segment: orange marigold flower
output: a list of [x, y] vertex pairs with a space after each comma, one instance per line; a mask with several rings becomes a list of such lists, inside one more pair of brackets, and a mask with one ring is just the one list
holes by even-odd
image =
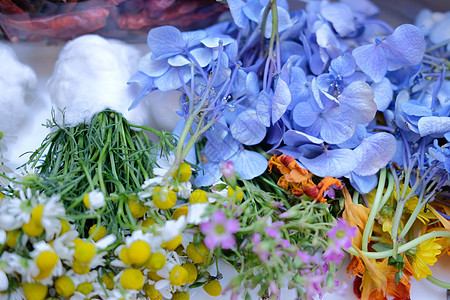
[[289, 190], [296, 196], [300, 196], [304, 194], [313, 199], [322, 202], [322, 203], [327, 201], [323, 196], [325, 191], [326, 191], [333, 187], [342, 188], [342, 182], [336, 178], [330, 177], [326, 177], [317, 185], [312, 181], [313, 174], [307, 170], [300, 167], [294, 158], [288, 155], [283, 155], [279, 156], [275, 155], [269, 159], [269, 172], [272, 172], [272, 168], [277, 169], [282, 174], [277, 184], [284, 189]]

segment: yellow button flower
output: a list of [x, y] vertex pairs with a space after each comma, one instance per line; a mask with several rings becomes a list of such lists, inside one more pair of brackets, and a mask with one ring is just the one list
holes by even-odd
[[89, 282], [85, 282], [80, 284], [79, 284], [76, 290], [82, 294], [86, 296], [93, 292], [94, 289], [91, 283]]
[[172, 178], [176, 180], [178, 180], [178, 182], [185, 182], [189, 180], [192, 174], [191, 168], [190, 165], [184, 162], [183, 161], [180, 165], [179, 169], [178, 169], [172, 174]]
[[203, 264], [206, 260], [209, 254], [209, 251], [203, 241], [196, 246], [192, 243], [189, 244], [186, 249], [186, 253], [187, 255], [194, 263], [199, 264]]
[[89, 264], [96, 253], [95, 246], [93, 243], [84, 241], [75, 246], [75, 250], [74, 255], [75, 259], [77, 260], [81, 263]]
[[212, 280], [204, 285], [203, 288], [207, 294], [208, 293], [211, 296], [216, 297], [220, 296], [221, 292], [222, 292], [222, 288], [218, 280]]
[[172, 300], [189, 300], [190, 298], [189, 294], [186, 292], [177, 292], [172, 295]]
[[110, 272], [102, 276], [101, 280], [102, 282], [108, 290], [112, 290], [114, 288], [115, 284], [114, 279], [113, 281], [114, 273]]
[[183, 267], [179, 265], [176, 265], [171, 271], [169, 275], [169, 280], [172, 285], [176, 285], [179, 286], [184, 285], [187, 281], [188, 277], [188, 273], [186, 269]]
[[193, 204], [196, 203], [204, 203], [208, 202], [207, 194], [206, 191], [199, 189], [197, 189], [193, 191], [189, 197], [189, 203]]
[[139, 218], [143, 217], [146, 213], [148, 209], [148, 207], [143, 205], [142, 204], [137, 202], [131, 198], [127, 200], [127, 203], [131, 213], [134, 218]]
[[[107, 230], [105, 226], [99, 226], [99, 227], [96, 233], [92, 236], [92, 240], [93, 240], [96, 242], [100, 240], [106, 236]], [[94, 225], [90, 227], [89, 232], [89, 236], [91, 236], [95, 232], [97, 228], [97, 224], [94, 224]]]
[[28, 300], [44, 300], [46, 297], [48, 291], [48, 287], [38, 282], [32, 283], [27, 282], [23, 284], [23, 289], [25, 297]]
[[187, 271], [188, 273], [188, 277], [186, 283], [188, 284], [192, 283], [197, 279], [198, 275], [198, 271], [196, 265], [195, 265], [192, 263], [187, 263], [182, 265]]
[[150, 255], [150, 257], [145, 266], [148, 269], [156, 272], [164, 267], [166, 262], [165, 256], [161, 253], [159, 253], [158, 252]]
[[174, 251], [181, 243], [182, 242], [182, 238], [181, 234], [175, 238], [169, 241], [162, 243], [161, 246], [163, 248], [170, 251]]
[[120, 278], [120, 282], [123, 288], [126, 289], [138, 290], [139, 292], [144, 286], [144, 277], [141, 271], [140, 271], [136, 269], [126, 269]]
[[149, 259], [151, 252], [150, 246], [145, 241], [141, 240], [137, 240], [132, 243], [128, 249], [127, 253], [129, 258], [132, 263], [138, 265], [142, 265]]
[[73, 295], [75, 291], [75, 285], [73, 281], [67, 276], [63, 275], [56, 280], [54, 285], [56, 291], [60, 296], [65, 297], [69, 297]]
[[168, 190], [167, 187], [164, 187], [158, 186], [153, 189], [153, 192], [152, 199], [155, 206], [160, 209], [168, 209], [172, 208], [175, 204], [177, 199], [176, 193], [172, 190]]

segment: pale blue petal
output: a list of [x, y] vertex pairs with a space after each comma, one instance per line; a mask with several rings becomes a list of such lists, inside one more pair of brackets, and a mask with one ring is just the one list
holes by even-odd
[[438, 117], [432, 116], [430, 117], [423, 117], [419, 120], [418, 125], [419, 132], [422, 137], [426, 136], [431, 135], [435, 137], [442, 137], [450, 132], [450, 117]]
[[[280, 33], [292, 26], [292, 22], [290, 18], [289, 12], [283, 8], [280, 7], [280, 6], [276, 6], [278, 7], [278, 32]], [[266, 38], [270, 38], [272, 34], [272, 22], [268, 22], [266, 23], [265, 32], [265, 36]], [[270, 11], [268, 15], [268, 20], [272, 20], [272, 11]]]
[[149, 76], [153, 77], [157, 77], [162, 75], [168, 70], [170, 66], [167, 61], [167, 59], [154, 60], [151, 58], [152, 54], [148, 52], [139, 62], [138, 69], [142, 72]]
[[300, 131], [293, 130], [289, 130], [284, 133], [283, 138], [283, 140], [287, 146], [298, 146], [309, 143], [320, 144], [321, 144], [325, 141], [322, 140], [307, 134]]
[[384, 51], [380, 46], [376, 44], [372, 44], [370, 45], [366, 45], [355, 48], [352, 52], [352, 54], [358, 67], [366, 74], [372, 78], [376, 82], [380, 82], [384, 77], [387, 71], [387, 63]]
[[257, 99], [260, 90], [259, 87], [259, 80], [257, 75], [255, 72], [251, 72], [247, 74], [246, 79], [246, 89], [247, 97], [251, 100]]
[[259, 120], [256, 114], [256, 111], [252, 109], [247, 109], [239, 114], [234, 121], [230, 124], [230, 130], [234, 138], [240, 142], [245, 145], [253, 145], [257, 144], [263, 140], [265, 136], [266, 132], [266, 128]]
[[402, 111], [407, 115], [414, 116], [423, 117], [427, 117], [432, 116], [432, 113], [430, 109], [419, 102], [415, 100], [409, 100], [409, 101], [402, 103], [401, 106]]
[[410, 66], [419, 64], [422, 60], [426, 45], [425, 44], [425, 40], [422, 31], [416, 26], [409, 24], [403, 24], [395, 29], [392, 35], [388, 36], [381, 44], [384, 51], [388, 66], [389, 71], [397, 70], [404, 66]]
[[252, 21], [256, 23], [260, 23], [261, 22], [261, 18], [262, 12], [264, 9], [265, 5], [261, 4], [259, 0], [248, 0], [243, 9], [243, 11], [246, 17]]
[[206, 31], [202, 30], [195, 30], [197, 31], [182, 32], [182, 36], [186, 44], [186, 48], [190, 48], [199, 44], [207, 35]]
[[330, 176], [333, 177], [341, 177], [351, 172], [357, 167], [358, 163], [352, 150], [348, 149], [337, 149], [333, 150], [327, 150], [320, 155], [312, 159], [301, 157], [298, 159], [306, 168], [308, 170], [317, 176], [324, 177]]
[[328, 3], [322, 6], [321, 13], [325, 19], [332, 23], [333, 26], [336, 31], [341, 37], [345, 37], [356, 30], [354, 22], [354, 18], [353, 13], [350, 8], [350, 7], [345, 4], [341, 3]]
[[287, 84], [284, 80], [280, 79], [278, 79], [272, 100], [272, 110], [271, 114], [272, 118], [272, 124], [276, 123], [281, 117], [285, 112], [287, 108], [291, 101], [291, 94], [289, 88]]
[[242, 149], [231, 158], [230, 159], [234, 164], [235, 170], [240, 176], [243, 180], [249, 180], [254, 178], [264, 173], [268, 166], [268, 162], [266, 158], [260, 153]]
[[162, 91], [168, 91], [175, 90], [181, 87], [182, 85], [180, 79], [180, 75], [185, 84], [189, 80], [191, 75], [189, 67], [180, 67], [176, 68], [172, 66], [164, 75], [159, 77], [155, 79], [154, 83], [157, 88]]
[[345, 53], [345, 54], [336, 58], [331, 61], [330, 68], [330, 73], [331, 71], [336, 75], [340, 75], [343, 77], [347, 77], [351, 75], [355, 72], [356, 66], [355, 60], [354, 60], [353, 56], [349, 53]]
[[256, 111], [258, 118], [263, 125], [267, 127], [271, 126], [270, 121], [270, 114], [271, 96], [265, 91], [263, 90], [259, 93], [256, 107]]
[[194, 181], [194, 185], [199, 187], [204, 186], [210, 186], [217, 182], [222, 176], [222, 174], [220, 168], [222, 164], [222, 163], [209, 162], [205, 164], [202, 164], [202, 163], [198, 165], [200, 170], [199, 170], [197, 175]]
[[202, 68], [207, 66], [211, 61], [212, 57], [212, 50], [205, 48], [196, 48], [190, 51], [191, 54], [197, 61]]
[[348, 110], [344, 110], [339, 107], [330, 110], [323, 113], [323, 122], [320, 130], [320, 134], [323, 140], [328, 143], [333, 144], [337, 144], [342, 143], [351, 138], [355, 131], [355, 125], [354, 121], [353, 116]]
[[388, 133], [380, 132], [364, 138], [360, 145], [353, 150], [357, 158], [360, 163], [354, 171], [357, 174], [363, 176], [375, 175], [380, 169], [386, 166], [393, 157], [396, 151], [396, 140], [394, 136]]
[[187, 65], [191, 63], [191, 61], [187, 59], [184, 55], [175, 55], [175, 56], [168, 58], [167, 62], [172, 66], [177, 67], [183, 66]]
[[365, 136], [367, 136], [367, 131], [365, 126], [361, 124], [356, 124], [355, 128], [355, 132], [351, 138], [342, 143], [337, 144], [338, 147], [343, 148], [347, 148], [352, 149], [356, 147], [361, 143]]
[[293, 121], [298, 125], [302, 127], [308, 127], [315, 123], [320, 113], [312, 109], [311, 105], [307, 102], [299, 102], [294, 108], [292, 112]]
[[362, 194], [366, 194], [373, 190], [377, 185], [378, 181], [378, 178], [376, 174], [368, 176], [361, 176], [356, 174], [352, 172], [350, 176], [350, 182], [353, 187], [360, 193]]
[[207, 47], [210, 48], [214, 48], [219, 47], [219, 42], [222, 42], [222, 45], [225, 46], [230, 44], [235, 41], [234, 39], [228, 36], [222, 35], [224, 36], [210, 36], [201, 40], [201, 43]]
[[342, 93], [338, 99], [341, 105], [345, 105], [349, 107], [353, 112], [354, 116], [354, 120], [358, 123], [367, 123], [373, 120], [375, 116], [377, 110], [377, 106], [374, 100], [374, 95], [373, 91], [370, 86], [366, 83], [361, 81], [353, 82], [344, 89]]
[[377, 110], [381, 111], [385, 111], [389, 106], [391, 102], [393, 99], [393, 90], [390, 82], [387, 78], [383, 78], [379, 83], [375, 83], [375, 82], [371, 84], [371, 87], [374, 93], [374, 100], [377, 106]]
[[227, 3], [228, 6], [234, 22], [237, 26], [241, 28], [245, 28], [246, 27], [248, 23], [248, 19], [243, 12], [243, 9], [246, 3], [242, 0], [228, 0]]
[[180, 54], [186, 48], [187, 44], [183, 37], [182, 33], [176, 28], [172, 26], [162, 26], [150, 30], [148, 35], [147, 40], [148, 45], [152, 52], [153, 59], [158, 59], [167, 58], [174, 55]]

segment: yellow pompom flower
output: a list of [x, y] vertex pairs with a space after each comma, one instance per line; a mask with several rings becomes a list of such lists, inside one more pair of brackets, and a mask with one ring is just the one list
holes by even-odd
[[60, 229], [59, 236], [60, 236], [68, 232], [71, 228], [70, 229], [70, 224], [67, 220], [61, 219], [60, 218], [61, 227], [61, 231]]
[[101, 280], [102, 282], [108, 290], [112, 290], [114, 288], [115, 284], [114, 279], [113, 281], [114, 273], [110, 272], [102, 276]]
[[212, 280], [204, 285], [203, 288], [208, 295], [215, 297], [221, 296], [220, 295], [222, 291], [222, 287], [219, 282], [218, 280]]
[[183, 161], [180, 165], [180, 167], [172, 174], [172, 178], [176, 180], [178, 180], [178, 182], [185, 182], [189, 180], [192, 174], [191, 168], [190, 165], [184, 162]]
[[105, 226], [100, 226], [95, 234], [96, 235], [93, 235], [97, 228], [97, 224], [95, 224], [89, 228], [89, 236], [92, 236], [92, 240], [93, 240], [96, 242], [100, 240], [106, 236], [107, 230]]
[[139, 218], [143, 217], [146, 213], [148, 209], [148, 207], [143, 205], [142, 204], [135, 201], [134, 199], [137, 196], [131, 195], [135, 197], [133, 197], [127, 200], [127, 203], [131, 213], [134, 218]]
[[41, 219], [42, 213], [40, 206], [34, 208], [31, 214], [31, 217], [29, 222], [22, 225], [22, 229], [24, 233], [31, 237], [37, 237], [43, 233], [44, 229], [41, 223]]
[[195, 265], [192, 263], [186, 263], [182, 265], [187, 271], [188, 273], [188, 277], [186, 281], [187, 284], [193, 283], [197, 278], [198, 276], [198, 271], [196, 265]]
[[144, 286], [144, 277], [141, 271], [136, 269], [126, 269], [123, 273], [120, 278], [120, 282], [123, 288], [126, 289], [138, 290], [139, 292]]
[[196, 246], [192, 243], [189, 244], [186, 249], [186, 253], [187, 255], [194, 263], [199, 264], [203, 264], [206, 260], [209, 254], [209, 251], [203, 241]]
[[170, 271], [169, 278], [170, 284], [179, 286], [184, 285], [187, 281], [188, 277], [188, 273], [186, 269], [183, 267], [179, 265], [177, 265]]
[[73, 295], [75, 291], [75, 285], [71, 278], [65, 275], [63, 275], [56, 280], [54, 285], [56, 291], [60, 296], [65, 297], [69, 297]]
[[6, 243], [8, 246], [12, 248], [16, 246], [19, 235], [19, 230], [15, 230], [13, 231], [7, 232], [7, 239]]
[[207, 194], [206, 191], [199, 189], [197, 189], [193, 191], [189, 197], [189, 203], [193, 204], [198, 203], [204, 203], [208, 202]]
[[148, 298], [149, 297], [152, 300], [161, 300], [162, 298], [162, 296], [158, 290], [156, 290], [155, 286], [147, 283], [144, 286], [144, 292]]
[[137, 240], [132, 243], [128, 249], [127, 253], [129, 258], [132, 263], [138, 265], [142, 265], [149, 259], [151, 252], [150, 246], [145, 241], [141, 240]]
[[46, 297], [48, 291], [48, 287], [38, 282], [32, 283], [27, 282], [23, 284], [23, 289], [25, 297], [28, 300], [44, 300]]
[[175, 210], [172, 215], [172, 220], [176, 220], [180, 217], [184, 215], [185, 216], [187, 216], [188, 212], [188, 206], [183, 206], [176, 209]]
[[163, 248], [170, 251], [174, 251], [181, 243], [182, 242], [182, 238], [181, 234], [175, 238], [169, 241], [162, 243], [161, 246]]
[[152, 271], [156, 271], [155, 272], [161, 269], [165, 266], [166, 261], [165, 256], [161, 253], [157, 252], [151, 254], [149, 259], [145, 265], [146, 268]]
[[150, 217], [147, 217], [147, 219], [143, 220], [141, 224], [141, 227], [146, 227], [148, 228], [152, 226], [156, 223], [155, 220]]
[[82, 275], [86, 274], [90, 272], [90, 266], [89, 268], [88, 264], [82, 263], [77, 260], [74, 260], [72, 264], [72, 270], [77, 274]]
[[119, 255], [119, 257], [122, 262], [127, 265], [131, 265], [133, 263], [131, 259], [128, 254], [128, 249], [125, 247], [124, 247], [120, 250]]
[[58, 261], [58, 257], [57, 254], [51, 251], [44, 251], [40, 253], [36, 259], [36, 265], [40, 271], [38, 275], [35, 278], [39, 280], [47, 278], [52, 272]]
[[177, 292], [172, 295], [172, 300], [189, 300], [190, 298], [189, 294], [188, 293], [183, 291], [184, 292]]
[[416, 280], [420, 281], [422, 278], [426, 278], [428, 275], [432, 275], [432, 271], [428, 267], [433, 265], [437, 261], [437, 257], [441, 252], [442, 247], [436, 240], [436, 238], [433, 238], [419, 244], [415, 250], [411, 250], [407, 252], [407, 256], [411, 263], [413, 270], [412, 274]]
[[74, 258], [81, 263], [89, 264], [96, 253], [95, 245], [91, 242], [83, 241], [75, 246]]
[[231, 187], [229, 185], [227, 192], [228, 198], [235, 197], [236, 201], [241, 201], [243, 198], [243, 192], [241, 188], [240, 187], [236, 187], [236, 191]]
[[93, 292], [95, 290], [90, 282], [85, 282], [78, 285], [76, 290], [82, 294], [86, 296]]
[[160, 209], [168, 209], [172, 208], [175, 204], [177, 200], [177, 197], [175, 192], [171, 190], [170, 190], [166, 187], [165, 187], [158, 186], [153, 189], [152, 199], [155, 206]]

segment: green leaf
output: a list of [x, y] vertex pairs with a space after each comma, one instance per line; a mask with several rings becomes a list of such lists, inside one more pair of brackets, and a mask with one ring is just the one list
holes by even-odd
[[393, 248], [392, 244], [382, 243], [376, 243], [371, 246], [372, 248], [373, 249], [378, 252], [386, 251], [387, 250], [391, 250]]

